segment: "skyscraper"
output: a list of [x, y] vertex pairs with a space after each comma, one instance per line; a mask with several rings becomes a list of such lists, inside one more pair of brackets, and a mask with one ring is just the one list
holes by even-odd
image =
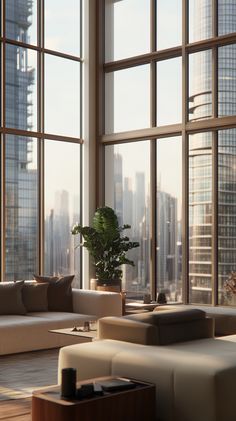
[[[196, 302], [210, 303], [212, 291], [212, 248], [213, 198], [213, 186], [212, 182], [213, 176], [213, 158], [218, 160], [218, 260], [219, 304], [227, 304], [224, 288], [224, 283], [230, 272], [236, 269], [235, 263], [236, 243], [236, 231], [235, 227], [236, 217], [236, 129], [229, 129], [217, 131], [218, 155], [213, 157], [213, 142], [216, 141], [211, 132], [201, 133], [190, 136], [189, 147], [189, 173], [190, 239], [190, 300]], [[195, 120], [211, 117], [213, 112], [212, 101], [212, 54], [211, 49], [192, 54], [192, 67], [190, 95], [189, 118]], [[218, 47], [218, 116], [236, 115], [236, 44]], [[195, 39], [203, 39], [211, 37], [211, 1], [207, 0], [195, 1], [196, 8], [194, 15], [194, 27], [193, 31]], [[236, 3], [226, 0], [218, 0], [218, 34], [223, 35], [227, 33], [236, 31]]]
[[[7, 135], [5, 141], [6, 167], [6, 226], [5, 249], [6, 254], [5, 267], [5, 280], [24, 279], [31, 279], [37, 267], [37, 171], [33, 164], [34, 159], [33, 155], [36, 144], [32, 138], [13, 135]], [[6, 48], [6, 126], [26, 130], [31, 130], [31, 90], [35, 80], [34, 70], [29, 66], [27, 49], [8, 44]], [[30, 18], [32, 11], [32, 1], [26, 0], [19, 1], [6, 1], [6, 24], [9, 37], [27, 42], [27, 30], [31, 23]]]
[[158, 292], [168, 290], [164, 292], [170, 292], [169, 288], [175, 286], [175, 290], [178, 285], [174, 285], [178, 279], [177, 266], [178, 268], [178, 260], [176, 259], [177, 251], [177, 236], [178, 232], [177, 209], [177, 199], [164, 191], [163, 192], [160, 186], [157, 192], [157, 266]]

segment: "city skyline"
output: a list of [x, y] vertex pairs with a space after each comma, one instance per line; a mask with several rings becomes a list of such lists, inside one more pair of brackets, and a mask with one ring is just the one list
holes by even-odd
[[[156, 126], [176, 124], [183, 125], [188, 141], [185, 145], [179, 128], [176, 134], [150, 140], [155, 142], [156, 156], [151, 180], [150, 173], [151, 142], [147, 140], [129, 142], [125, 139], [123, 145], [108, 146], [105, 142], [106, 156], [106, 200], [116, 210], [120, 220], [131, 224], [132, 240], [141, 242], [139, 250], [132, 252], [136, 264], [135, 268], [125, 268], [124, 275], [130, 288], [139, 292], [150, 289], [150, 269], [151, 251], [150, 225], [151, 217], [156, 213], [154, 224], [156, 228], [155, 285], [157, 289], [170, 290], [175, 300], [182, 300], [182, 231], [182, 209], [185, 209], [184, 220], [189, 223], [187, 240], [185, 237], [185, 258], [189, 258], [189, 301], [210, 304], [212, 300], [214, 280], [213, 275], [217, 274], [218, 299], [220, 304], [230, 304], [224, 293], [224, 283], [230, 271], [235, 269], [234, 256], [236, 249], [235, 232], [236, 210], [234, 205], [236, 193], [235, 156], [235, 129], [217, 130], [187, 133], [181, 116], [182, 56], [174, 57], [167, 55], [167, 59], [158, 59], [155, 68], [155, 101], [151, 101], [151, 66], [146, 63], [105, 72], [105, 135], [126, 131], [150, 128], [151, 103], [157, 104], [152, 117]], [[75, 263], [74, 252], [69, 233], [72, 225], [80, 218], [79, 212], [81, 196], [80, 153], [74, 143], [44, 139], [44, 168], [41, 168], [41, 157], [38, 153], [41, 137], [36, 138], [4, 133], [5, 161], [5, 211], [4, 267], [6, 279], [30, 279], [39, 266], [39, 217], [45, 216], [44, 236], [46, 241], [40, 249], [45, 249], [45, 272], [71, 271]], [[6, 1], [6, 34], [16, 45], [5, 38], [5, 128], [36, 132], [39, 101], [37, 84], [39, 79], [37, 63], [38, 51], [16, 43], [20, 42], [36, 44], [35, 36], [37, 24], [35, 0], [19, 2]], [[236, 44], [218, 45], [192, 50], [188, 53], [188, 124], [195, 123], [201, 120], [236, 115], [235, 83], [236, 59]], [[65, 59], [45, 51], [44, 55], [45, 63], [45, 114], [44, 125], [49, 133], [79, 137], [81, 129], [77, 115], [80, 115], [80, 89], [72, 89], [80, 84], [80, 64], [74, 60]], [[130, 15], [136, 2], [107, 2], [109, 7], [106, 19], [112, 21], [106, 27], [106, 33], [114, 30], [114, 38], [106, 40], [107, 57], [112, 61], [138, 54], [148, 53], [150, 48], [149, 37], [133, 51], [128, 43], [122, 51], [124, 32], [119, 39], [119, 31], [127, 31], [127, 20], [121, 21], [123, 7]], [[212, 2], [208, 0], [189, 1], [189, 43], [213, 38], [212, 19]], [[220, 0], [218, 6], [218, 34], [222, 35], [236, 31], [236, 23], [232, 17], [236, 15], [236, 4]], [[51, 12], [45, 14], [46, 23], [45, 46], [60, 50], [60, 35], [56, 27], [47, 31], [58, 2], [53, 0]], [[151, 12], [142, 0], [140, 9], [135, 9], [135, 22], [148, 21]], [[55, 93], [60, 96], [57, 100], [66, 107], [65, 120], [55, 113]], [[40, 208], [39, 180], [44, 170], [44, 209]], [[156, 20], [160, 23], [160, 14], [164, 15], [171, 3], [167, 1], [157, 12]], [[160, 32], [157, 38], [157, 49], [165, 47]], [[155, 197], [150, 197], [150, 189], [155, 174]], [[172, 41], [172, 46], [180, 41], [179, 32]], [[188, 145], [188, 159], [186, 152], [182, 164], [183, 148]], [[67, 92], [57, 88], [65, 85], [68, 78]], [[213, 269], [213, 260], [217, 254], [217, 269]], [[184, 202], [182, 204], [182, 187], [185, 183]], [[73, 47], [73, 53], [80, 48], [77, 42]], [[188, 174], [188, 181], [182, 180], [182, 174]], [[217, 225], [217, 239], [213, 228]], [[139, 12], [145, 7], [145, 15]], [[54, 72], [60, 67], [63, 72]], [[69, 47], [63, 44], [63, 51]], [[215, 161], [218, 165], [216, 175]], [[156, 207], [152, 213], [151, 206]]]
[[[131, 229], [127, 231], [127, 235], [130, 237], [131, 241], [139, 241], [140, 247], [129, 252], [130, 258], [135, 262], [135, 267], [123, 266], [123, 288], [127, 291], [129, 298], [141, 298], [145, 292], [150, 291], [150, 182], [148, 174], [148, 158], [145, 163], [144, 156], [148, 157], [147, 151], [144, 151], [144, 147], [136, 151], [136, 156], [143, 156], [142, 167], [147, 169], [140, 172], [139, 159], [134, 161], [132, 165], [132, 170], [128, 164], [130, 161], [126, 156], [131, 156], [126, 145], [111, 147], [106, 147], [106, 159], [110, 166], [107, 168], [106, 177], [109, 181], [109, 185], [106, 191], [106, 204], [113, 207], [117, 213], [121, 225], [125, 223], [131, 225]], [[161, 177], [158, 177], [159, 181], [156, 192], [157, 200], [157, 209], [156, 213], [157, 227], [157, 249], [156, 253], [157, 267], [157, 288], [159, 292], [164, 291], [170, 299], [174, 299], [181, 300], [182, 295], [181, 286], [181, 235], [180, 231], [181, 221], [177, 219], [179, 198], [173, 196], [161, 188]]]

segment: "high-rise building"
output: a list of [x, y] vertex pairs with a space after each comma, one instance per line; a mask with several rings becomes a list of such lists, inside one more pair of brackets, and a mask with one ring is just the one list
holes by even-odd
[[[216, 142], [211, 132], [191, 135], [189, 143], [189, 166], [190, 246], [190, 301], [195, 302], [211, 303], [212, 285], [212, 262], [213, 186], [212, 182], [213, 176], [213, 142]], [[236, 243], [236, 231], [235, 227], [236, 217], [236, 177], [235, 172], [236, 156], [235, 139], [236, 129], [218, 130], [217, 137], [218, 185], [218, 268], [219, 290], [219, 303], [227, 304], [224, 288], [224, 283], [231, 271], [236, 269], [235, 263]], [[192, 85], [189, 111], [191, 120], [198, 120], [204, 118], [210, 118], [212, 114], [212, 81], [211, 76], [212, 57], [211, 50], [193, 54], [192, 61]], [[236, 114], [236, 48], [235, 44], [218, 47], [218, 117]], [[201, 0], [195, 2], [193, 34], [195, 38], [202, 39], [211, 37], [211, 0]], [[225, 0], [219, 0], [218, 5], [218, 35], [236, 31], [236, 3]]]
[[177, 198], [173, 197], [169, 194], [163, 191], [159, 187], [157, 194], [157, 266], [157, 270], [158, 290], [169, 294], [173, 288], [176, 290], [177, 286], [176, 284], [178, 277], [178, 269], [176, 256], [177, 254], [177, 236], [178, 232], [177, 209]]
[[[5, 143], [6, 147], [5, 155], [6, 163], [6, 226], [5, 249], [5, 280], [24, 279], [31, 279], [37, 267], [37, 170], [33, 165], [33, 149], [35, 141], [31, 138], [13, 135], [6, 135]], [[31, 121], [31, 90], [35, 80], [34, 69], [30, 68], [28, 62], [27, 49], [15, 47], [14, 45], [7, 45], [5, 67], [7, 76], [6, 81], [6, 126], [28, 130], [32, 130]], [[30, 18], [32, 11], [32, 1], [26, 0], [19, 1], [6, 1], [6, 18], [9, 37], [27, 42], [27, 29], [31, 23]]]

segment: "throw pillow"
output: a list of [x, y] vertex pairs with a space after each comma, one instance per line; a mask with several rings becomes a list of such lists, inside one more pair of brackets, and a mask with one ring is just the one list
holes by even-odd
[[0, 314], [3, 315], [22, 315], [26, 314], [26, 309], [24, 306], [22, 299], [22, 290], [24, 282], [25, 281], [17, 281], [15, 282], [1, 282], [0, 285]]
[[28, 313], [29, 312], [35, 312], [48, 311], [48, 296], [47, 298], [48, 283], [37, 283], [33, 284], [29, 283], [24, 283], [22, 290], [22, 297], [23, 303]]
[[54, 311], [73, 312], [72, 295], [72, 287], [71, 285], [74, 278], [74, 275], [55, 277], [42, 276], [34, 275], [35, 280], [40, 283], [48, 283], [48, 308], [50, 311]]

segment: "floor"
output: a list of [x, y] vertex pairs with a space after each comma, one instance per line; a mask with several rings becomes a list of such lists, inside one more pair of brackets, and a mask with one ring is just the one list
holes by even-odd
[[0, 421], [31, 421], [31, 395], [33, 390], [49, 385], [57, 383], [57, 372], [58, 350], [53, 350], [39, 351], [0, 357]]
[[0, 404], [0, 421], [31, 421], [31, 398], [25, 398], [27, 399], [22, 399], [3, 401]]

